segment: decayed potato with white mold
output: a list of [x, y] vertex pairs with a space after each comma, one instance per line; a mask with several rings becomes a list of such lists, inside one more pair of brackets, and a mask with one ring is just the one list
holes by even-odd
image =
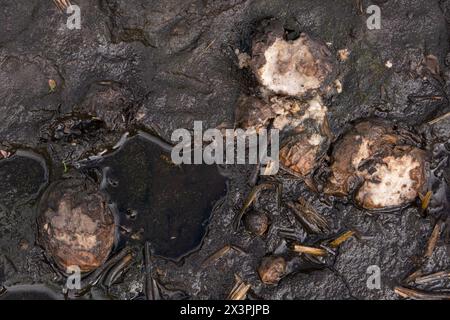
[[[316, 167], [320, 164], [320, 160], [324, 156], [330, 145], [332, 138], [332, 134], [329, 128], [327, 116], [327, 109], [322, 103], [320, 97], [317, 97], [302, 105], [303, 107], [297, 114], [293, 120], [289, 121], [289, 125], [293, 130], [282, 140], [279, 157], [281, 166], [285, 169], [287, 169], [292, 173], [301, 177], [305, 177], [311, 174]], [[276, 122], [285, 123], [280, 117], [274, 122], [274, 126], [277, 127]]]
[[291, 136], [284, 141], [280, 151], [280, 161], [281, 165], [292, 173], [299, 176], [304, 177], [308, 176], [316, 168], [320, 162], [320, 159], [325, 153], [329, 144], [328, 137], [315, 133], [309, 134], [305, 132]]
[[325, 193], [340, 196], [346, 196], [353, 193], [356, 204], [365, 209], [387, 209], [399, 207], [409, 204], [417, 198], [419, 194], [425, 192], [427, 179], [427, 157], [426, 152], [414, 146], [414, 142], [411, 135], [404, 131], [398, 129], [384, 121], [374, 120], [359, 123], [338, 142], [334, 148], [332, 158], [331, 173], [324, 189]]
[[326, 120], [328, 108], [323, 103], [320, 97], [316, 96], [312, 99], [308, 101], [303, 101], [293, 98], [274, 96], [267, 100], [252, 96], [241, 96], [238, 102], [235, 112], [235, 127], [238, 128], [255, 130], [257, 132], [261, 129], [267, 127], [272, 120], [273, 122], [273, 128], [281, 130], [289, 128], [299, 131], [303, 131], [305, 123], [309, 120], [315, 121], [321, 126]]
[[89, 272], [102, 265], [107, 259], [113, 247], [115, 239], [115, 226], [114, 219], [103, 194], [98, 191], [95, 185], [83, 179], [72, 179], [58, 182], [51, 186], [42, 199], [40, 206], [40, 215], [38, 219], [39, 231], [39, 244], [44, 248], [46, 253], [64, 273], [69, 267], [76, 266], [80, 268], [81, 272]]
[[292, 96], [302, 96], [309, 92], [319, 89], [329, 82], [333, 67], [333, 56], [325, 43], [311, 39], [307, 34], [303, 33], [295, 40], [286, 40], [283, 26], [278, 22], [270, 20], [264, 22], [259, 33], [255, 37], [252, 44], [252, 55], [250, 63], [252, 69], [258, 80], [264, 87], [277, 94]]
[[373, 172], [368, 171], [364, 173], [364, 182], [356, 194], [355, 199], [361, 207], [371, 209], [379, 209], [402, 206], [413, 201], [418, 197], [420, 191], [423, 194], [426, 178], [424, 165], [425, 155], [424, 151], [410, 146], [394, 148], [392, 154], [385, 157], [373, 167]]
[[246, 130], [253, 130], [257, 133], [262, 129], [266, 129], [270, 122], [277, 117], [277, 113], [272, 104], [268, 103], [262, 99], [252, 96], [246, 96], [244, 95], [239, 98], [235, 112], [235, 127]]
[[235, 126], [238, 128], [254, 130], [256, 132], [272, 123], [272, 128], [280, 130], [284, 133], [285, 137], [282, 141], [280, 151], [280, 161], [282, 166], [290, 171], [294, 174], [303, 177], [308, 176], [318, 164], [320, 159], [324, 154], [328, 148], [330, 143], [332, 134], [328, 127], [327, 112], [327, 108], [322, 102], [321, 98], [317, 96], [306, 102], [301, 101], [297, 99], [284, 97], [273, 97], [267, 102], [259, 98], [244, 96], [239, 101], [235, 115], [236, 121]]

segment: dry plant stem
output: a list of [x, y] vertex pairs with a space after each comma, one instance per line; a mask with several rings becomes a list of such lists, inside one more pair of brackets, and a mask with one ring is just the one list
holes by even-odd
[[428, 207], [432, 196], [432, 192], [430, 191], [428, 191], [424, 197], [421, 197], [421, 206], [422, 210], [426, 210]]
[[348, 231], [346, 232], [334, 240], [330, 242], [330, 247], [335, 248], [339, 247], [339, 246], [353, 236], [356, 233], [353, 231]]
[[330, 228], [326, 219], [322, 216], [305, 200], [301, 198], [297, 203], [290, 202], [286, 204], [294, 213], [296, 218], [308, 232], [313, 233], [319, 234], [328, 232]]
[[418, 284], [425, 284], [431, 282], [437, 281], [445, 279], [450, 279], [450, 272], [448, 271], [443, 271], [419, 277], [418, 276], [415, 280], [415, 283]]
[[133, 257], [134, 257], [132, 253], [128, 253], [118, 264], [111, 268], [111, 269], [106, 276], [105, 280], [103, 282], [106, 287], [109, 288], [112, 286], [123, 273], [126, 268], [133, 262]]
[[161, 298], [157, 282], [156, 281], [153, 277], [152, 274], [152, 269], [151, 254], [150, 243], [147, 241], [145, 244], [144, 250], [145, 270], [145, 291], [147, 300], [161, 300]]
[[71, 7], [71, 4], [69, 0], [53, 0], [53, 1], [58, 8], [59, 9], [62, 11], [65, 11], [70, 5]]
[[[427, 243], [427, 245], [423, 256], [425, 261], [422, 262], [424, 262], [429, 259], [432, 255], [434, 251], [441, 232], [441, 226], [442, 222], [438, 221], [440, 222], [437, 222]], [[411, 283], [416, 282], [418, 278], [422, 278], [423, 273], [421, 269], [421, 267], [419, 267], [419, 269], [414, 272], [407, 277], [404, 281], [406, 282], [404, 283]]]
[[306, 254], [314, 256], [321, 256], [319, 257], [325, 256], [327, 255], [327, 251], [323, 249], [319, 248], [310, 247], [302, 245], [296, 244], [295, 246], [294, 244], [293, 250], [294, 252]]
[[404, 283], [408, 283], [407, 284], [415, 282], [415, 280], [423, 275], [422, 270], [420, 269], [415, 271], [407, 277], [404, 281]]
[[234, 286], [227, 298], [227, 300], [245, 300], [247, 293], [249, 290], [251, 286], [250, 285], [245, 283], [238, 275], [235, 275], [236, 281]]
[[213, 263], [222, 257], [230, 251], [233, 250], [241, 254], [246, 254], [244, 250], [234, 245], [225, 245], [225, 246], [218, 250], [213, 253], [204, 260], [201, 267], [203, 268]]
[[432, 256], [441, 232], [441, 222], [437, 222], [435, 226], [432, 233], [430, 238], [428, 241], [424, 257], [428, 259]]
[[435, 293], [418, 290], [402, 287], [395, 287], [394, 290], [395, 293], [404, 298], [406, 298], [414, 300], [450, 300], [450, 294], [444, 293]]
[[[263, 190], [267, 190], [272, 189], [278, 187], [272, 183], [263, 183], [253, 188], [249, 195], [246, 199], [243, 207], [239, 212], [234, 218], [233, 225], [235, 231], [237, 231], [240, 225], [242, 218], [247, 210], [252, 204]], [[277, 197], [279, 193], [277, 189], [277, 190]]]
[[427, 123], [430, 125], [433, 125], [437, 123], [450, 117], [450, 112], [447, 113]]

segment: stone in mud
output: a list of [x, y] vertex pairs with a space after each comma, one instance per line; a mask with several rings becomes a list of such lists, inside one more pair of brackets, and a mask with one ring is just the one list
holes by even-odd
[[426, 189], [427, 175], [427, 159], [426, 152], [416, 147], [413, 134], [403, 130], [397, 129], [394, 125], [381, 121], [366, 121], [358, 124], [338, 142], [334, 148], [332, 156], [331, 174], [325, 187], [325, 193], [341, 196], [346, 196], [356, 191], [355, 200], [358, 205], [366, 209], [388, 209], [402, 206], [412, 202]]
[[247, 231], [255, 235], [259, 236], [263, 236], [266, 232], [268, 229], [270, 225], [270, 220], [267, 214], [259, 212], [253, 211], [252, 211], [245, 214], [244, 219], [244, 224]]
[[38, 219], [39, 227], [39, 244], [45, 249], [46, 253], [56, 264], [60, 268], [65, 271], [72, 266], [78, 266], [82, 272], [88, 272], [94, 270], [106, 261], [114, 245], [115, 237], [115, 227], [113, 215], [108, 206], [104, 195], [97, 190], [97, 186], [91, 182], [83, 179], [72, 179], [58, 182], [51, 186], [43, 197], [39, 208], [40, 214]]
[[239, 98], [235, 112], [235, 127], [238, 128], [247, 130], [249, 129], [258, 132], [262, 129], [264, 129], [269, 125], [270, 121], [276, 118], [277, 114], [275, 109], [271, 104], [267, 103], [263, 100], [254, 96], [246, 96], [244, 95]]
[[295, 174], [304, 177], [310, 175], [318, 165], [328, 148], [330, 140], [328, 136], [314, 132], [310, 133], [306, 132], [302, 132], [289, 137], [283, 141], [283, 144], [280, 150], [280, 162], [283, 167], [288, 169]]
[[289, 41], [285, 39], [284, 28], [280, 23], [273, 21], [265, 21], [261, 29], [261, 33], [254, 38], [252, 46], [252, 54], [251, 67], [259, 82], [265, 87], [274, 93], [292, 96], [302, 96], [311, 91], [320, 89], [328, 81], [333, 69], [333, 60], [332, 55], [325, 43], [314, 40], [303, 32], [298, 39]]

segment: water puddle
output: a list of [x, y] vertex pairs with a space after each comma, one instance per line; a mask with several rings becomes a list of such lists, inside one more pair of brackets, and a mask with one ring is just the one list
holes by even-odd
[[0, 300], [63, 300], [64, 297], [60, 294], [56, 293], [49, 288], [43, 285], [20, 285], [7, 288], [0, 288]]
[[109, 195], [116, 208], [121, 241], [137, 241], [142, 243], [149, 241], [154, 254], [174, 260], [178, 260], [187, 254], [198, 248], [205, 234], [210, 216], [215, 203], [226, 194], [226, 180], [215, 165], [184, 165], [176, 166], [171, 162], [170, 151], [163, 147], [155, 138], [143, 133], [127, 138], [117, 150], [95, 162], [94, 166], [102, 171], [102, 189]]

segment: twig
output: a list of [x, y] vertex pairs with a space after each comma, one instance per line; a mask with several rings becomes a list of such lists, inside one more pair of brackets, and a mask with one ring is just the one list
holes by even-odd
[[428, 122], [429, 125], [433, 125], [449, 117], [450, 117], [450, 112], [447, 113], [433, 120]]
[[440, 235], [441, 231], [441, 222], [437, 222], [435, 226], [431, 235], [428, 241], [424, 256], [427, 259], [431, 257], [433, 253]]
[[422, 291], [403, 287], [395, 287], [394, 290], [395, 293], [404, 298], [407, 298], [415, 300], [450, 300], [450, 294], [448, 293], [439, 293]]
[[425, 284], [427, 283], [445, 279], [450, 279], [450, 272], [448, 271], [442, 271], [440, 272], [439, 272], [423, 276], [419, 277], [416, 278], [415, 281], [416, 284]]
[[62, 11], [68, 10], [66, 9], [71, 6], [71, 4], [69, 0], [53, 0], [54, 4]]
[[222, 257], [230, 251], [233, 250], [237, 252], [242, 254], [246, 254], [244, 250], [234, 245], [226, 245], [220, 249], [216, 251], [205, 259], [203, 262], [201, 266], [203, 268], [211, 264], [216, 261]]
[[318, 256], [322, 257], [327, 255], [327, 251], [323, 249], [319, 248], [311, 247], [298, 244], [295, 244], [293, 248], [293, 250], [294, 252], [306, 254], [314, 256]]
[[155, 279], [153, 278], [152, 273], [151, 250], [150, 246], [150, 242], [146, 241], [145, 244], [144, 250], [145, 270], [145, 291], [147, 300], [161, 300], [161, 296], [159, 290], [158, 285]]
[[248, 292], [251, 287], [250, 284], [245, 283], [236, 273], [235, 277], [236, 281], [234, 286], [227, 298], [227, 300], [245, 300], [246, 297]]
[[339, 247], [342, 243], [346, 241], [354, 235], [356, 233], [353, 231], [348, 231], [346, 232], [337, 238], [330, 242], [330, 247], [335, 248]]

